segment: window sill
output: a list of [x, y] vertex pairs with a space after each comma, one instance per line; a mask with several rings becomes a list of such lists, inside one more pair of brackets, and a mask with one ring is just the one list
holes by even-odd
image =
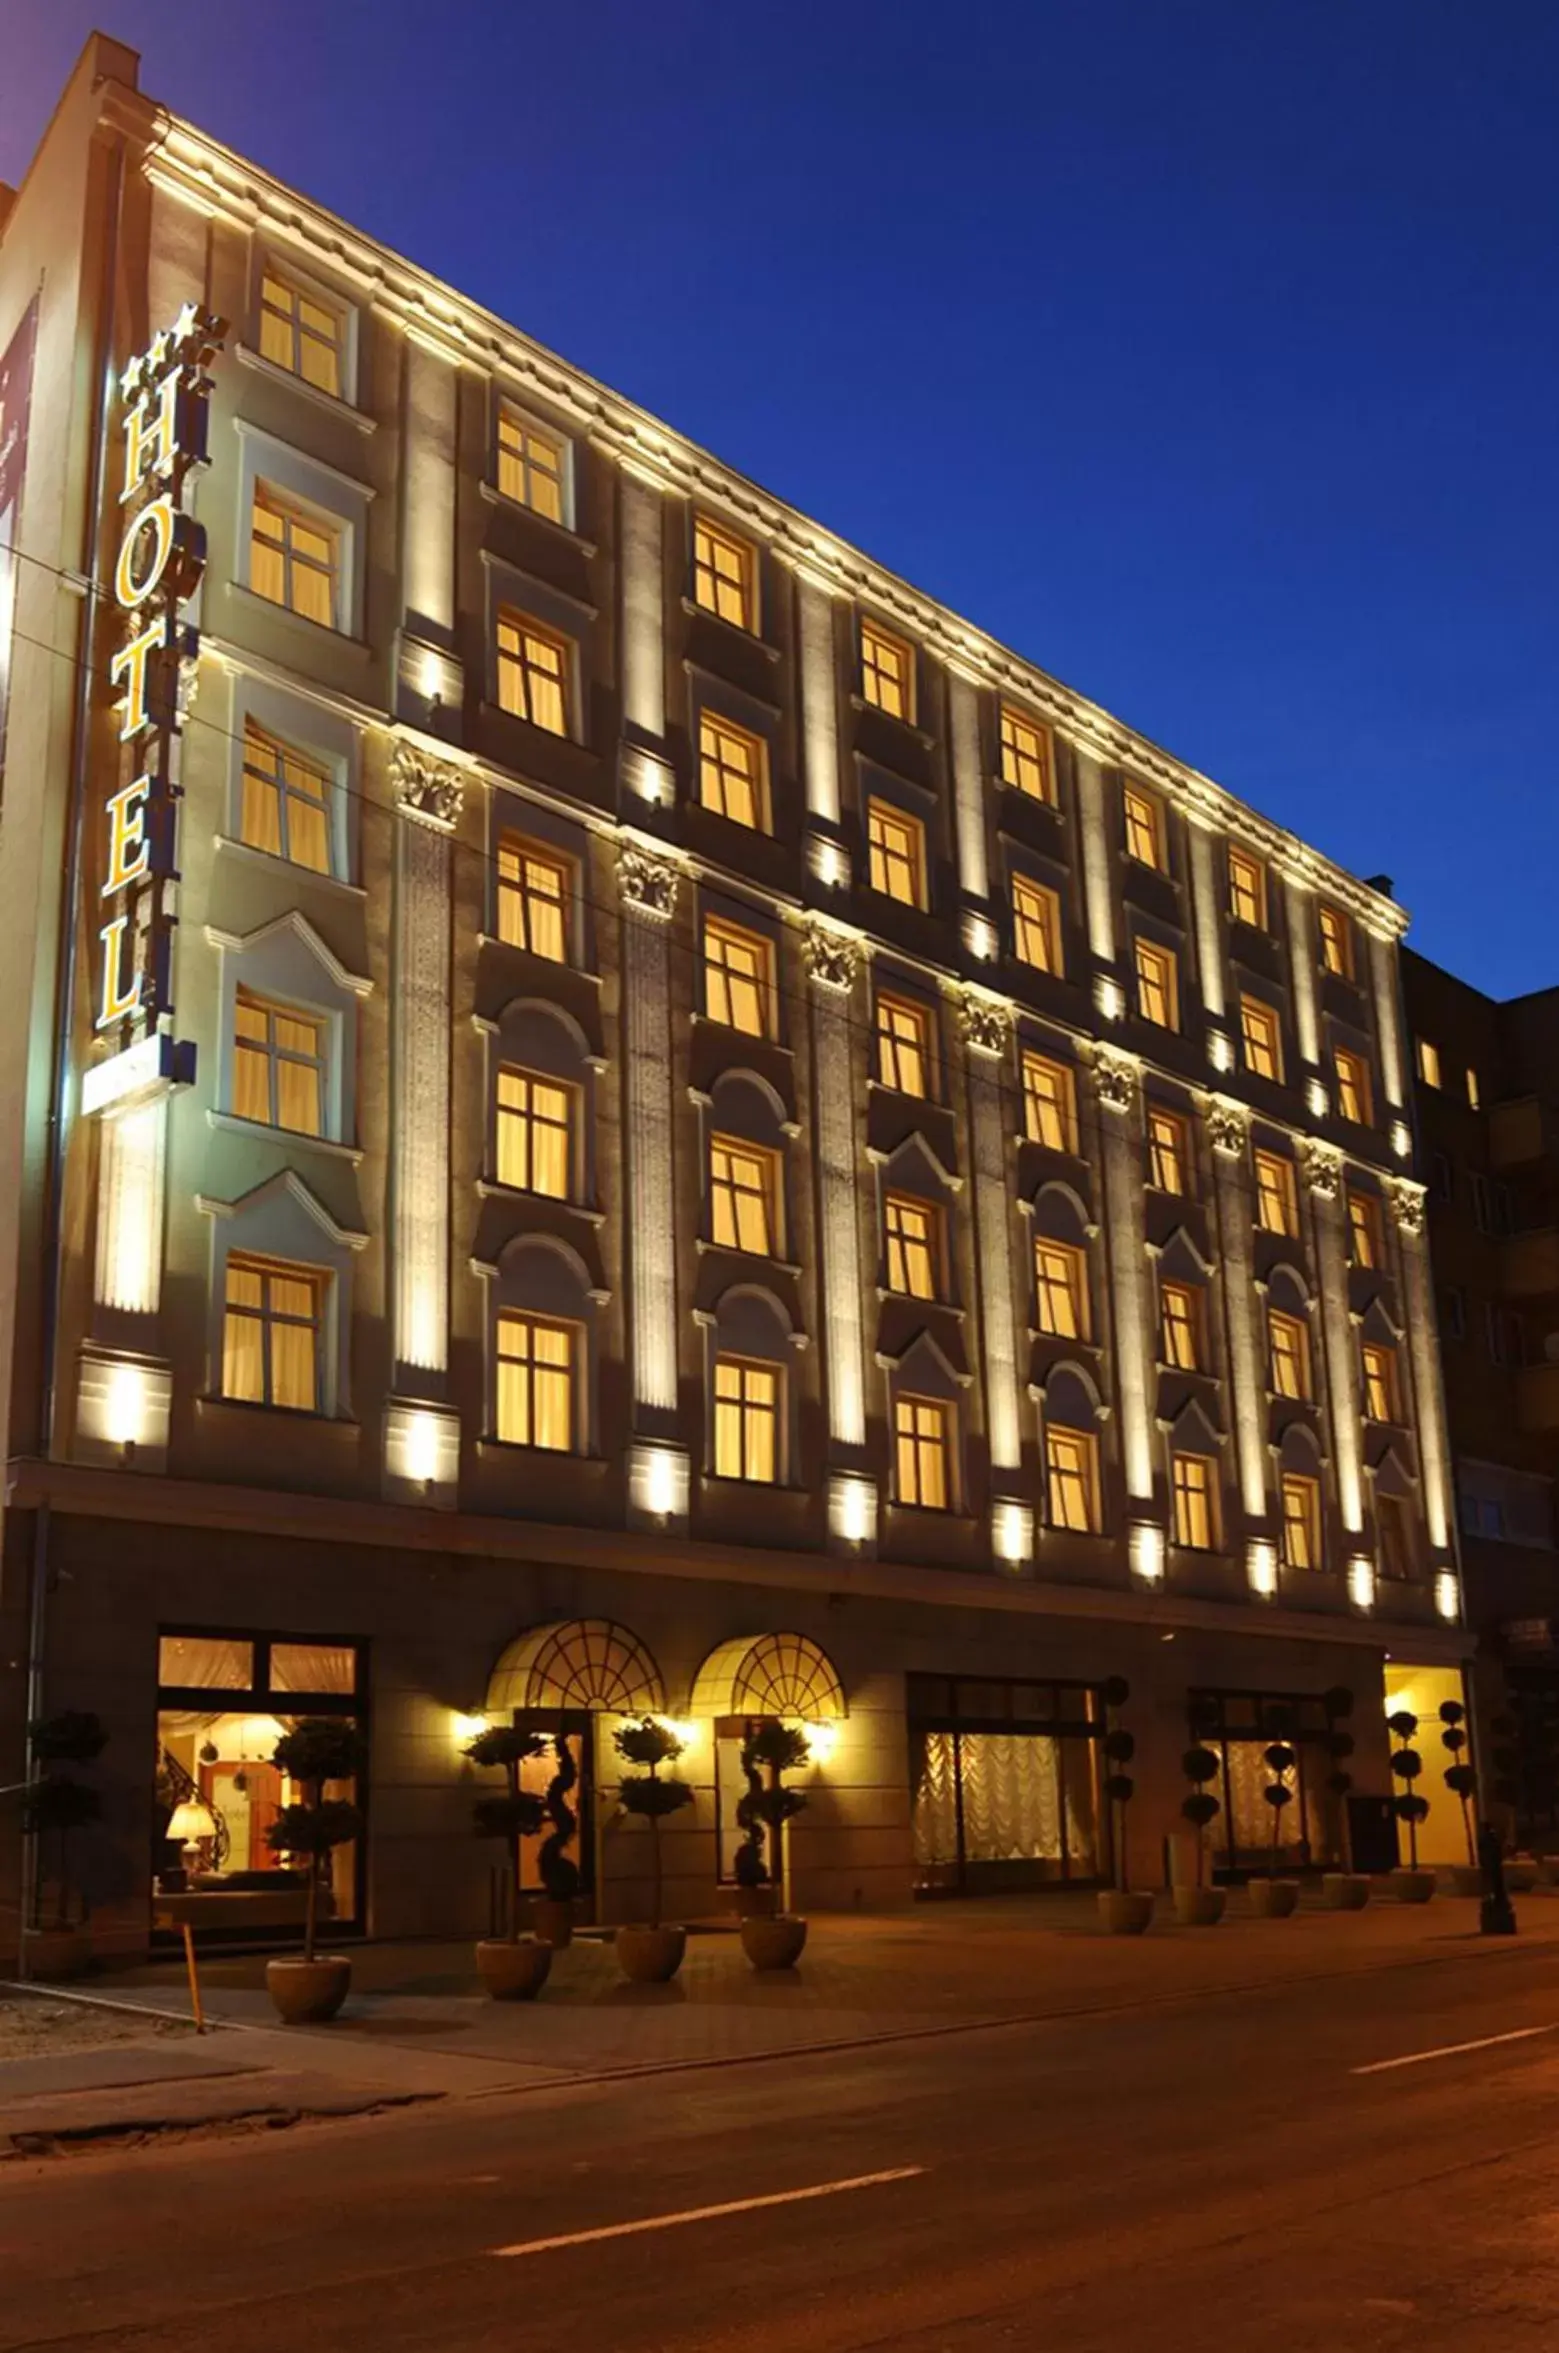
[[703, 1235], [695, 1238], [695, 1251], [700, 1255], [717, 1251], [723, 1256], [746, 1259], [756, 1266], [762, 1266], [774, 1272], [799, 1280], [804, 1270], [799, 1263], [783, 1260], [771, 1254], [744, 1249], [737, 1245], [722, 1245]]
[[324, 1137], [316, 1136], [267, 1123], [256, 1122], [220, 1109], [208, 1108], [206, 1115], [208, 1125], [217, 1130], [288, 1148], [299, 1147], [342, 1160], [354, 1167], [360, 1165], [364, 1157], [363, 1149]]
[[607, 1467], [605, 1458], [576, 1449], [546, 1448], [516, 1441], [505, 1441], [489, 1433], [476, 1441], [475, 1451], [479, 1458], [491, 1457], [498, 1460], [520, 1460], [576, 1463], [603, 1471]]
[[239, 1415], [255, 1415], [292, 1425], [309, 1424], [350, 1433], [357, 1433], [362, 1426], [351, 1416], [335, 1414], [326, 1409], [291, 1408], [255, 1400], [237, 1398], [214, 1392], [204, 1392], [196, 1398], [197, 1408], [203, 1412], [215, 1409]]
[[568, 731], [561, 732], [542, 727], [517, 712], [509, 710], [497, 702], [484, 698], [480, 706], [481, 716], [498, 720], [506, 725], [524, 729], [528, 738], [541, 738], [547, 741], [587, 749], [578, 738]]
[[1031, 1343], [1052, 1342], [1068, 1348], [1080, 1348], [1097, 1355], [1103, 1343], [1089, 1335], [1067, 1335], [1046, 1331], [1031, 1324], [1027, 1328]]
[[560, 1197], [544, 1194], [485, 1178], [478, 1178], [475, 1188], [478, 1197], [520, 1204], [541, 1202], [563, 1211], [585, 1223], [598, 1228], [605, 1224], [607, 1213], [602, 1209]]
[[879, 1302], [898, 1301], [914, 1307], [934, 1309], [960, 1322], [965, 1321], [967, 1312], [963, 1307], [940, 1298], [923, 1296], [891, 1289], [880, 1284], [875, 1287]]
[[368, 658], [373, 650], [366, 640], [344, 630], [320, 623], [253, 590], [246, 582], [235, 579], [228, 583], [229, 591], [242, 605], [293, 626], [316, 641], [330, 644], [355, 657]]
[[707, 1029], [716, 1034], [792, 1054], [794, 1050], [783, 1040], [768, 1030], [754, 1032], [720, 1020], [704, 1011], [695, 1008], [690, 1018], [695, 1027]]
[[213, 837], [213, 845], [218, 851], [230, 853], [281, 873], [302, 878], [309, 884], [360, 901], [367, 900], [368, 893], [363, 887], [244, 842], [240, 839], [218, 832]]
[[1059, 799], [1052, 795], [1037, 794], [1005, 777], [999, 776], [992, 780], [998, 792], [1020, 805], [1045, 809], [1057, 818], [1061, 815]]
[[781, 649], [764, 638], [757, 631], [733, 622], [684, 595], [681, 600], [682, 609], [687, 616], [715, 623], [716, 627], [738, 641], [754, 647], [773, 663], [781, 660]]
[[[593, 623], [600, 618], [600, 609], [594, 602], [576, 595], [513, 560], [487, 548], [479, 550], [480, 560], [489, 573], [496, 571], [522, 581], [533, 581], [538, 589]], [[516, 505], [517, 511], [532, 515], [535, 520], [545, 522], [545, 518], [535, 517], [533, 510], [517, 506], [517, 502], [505, 501], [506, 505]], [[564, 540], [571, 540], [573, 534], [563, 533]], [[559, 527], [548, 525], [548, 529], [555, 530]]]
[[868, 1093], [877, 1093], [901, 1102], [923, 1104], [931, 1108], [939, 1110], [949, 1108], [936, 1097], [924, 1091], [918, 1093], [911, 1090], [900, 1088], [873, 1076], [868, 1076], [867, 1083]]
[[543, 956], [519, 943], [505, 940], [496, 935], [483, 931], [476, 936], [478, 949], [494, 948], [506, 955], [522, 958], [527, 965], [544, 972], [569, 973], [593, 982], [599, 982], [599, 974], [584, 966]]
[[516, 499], [491, 482], [483, 479], [477, 486], [478, 494], [483, 501], [499, 510], [523, 515], [562, 542], [576, 549], [587, 557], [593, 557], [599, 552], [597, 543], [584, 536], [573, 524], [558, 521], [543, 514], [523, 500]]
[[912, 719], [902, 718], [869, 701], [857, 691], [852, 693], [849, 699], [852, 706], [857, 712], [870, 712], [902, 729], [924, 747], [928, 749], [934, 748], [936, 738], [918, 726]]
[[376, 420], [350, 401], [312, 384], [296, 373], [270, 360], [252, 346], [238, 340], [233, 346], [233, 356], [239, 364], [272, 382], [285, 386], [304, 397], [325, 413], [342, 419], [366, 436], [376, 431]]

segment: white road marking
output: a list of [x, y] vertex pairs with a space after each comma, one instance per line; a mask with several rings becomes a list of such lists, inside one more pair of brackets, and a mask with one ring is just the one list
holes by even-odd
[[1452, 2056], [1552, 2033], [1559, 2030], [1559, 2021], [1467, 2041], [1412, 2054], [1379, 2061], [1351, 2069], [1350, 2074], [1362, 2076], [1394, 2070]]
[[769, 2194], [499, 2247], [489, 2251], [494, 2257], [511, 2258], [632, 2235], [816, 2199], [916, 2177], [928, 2170], [921, 2165], [912, 2165], [783, 2192]]

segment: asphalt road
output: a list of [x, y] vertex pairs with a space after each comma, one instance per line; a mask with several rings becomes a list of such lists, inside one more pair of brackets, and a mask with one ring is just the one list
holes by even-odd
[[[483, 2100], [278, 2134], [7, 2167], [0, 2181], [0, 2347], [272, 2353], [606, 2346], [614, 2353], [1043, 2347], [1046, 2353], [1205, 2353], [1504, 2353], [1559, 2345], [1559, 1966], [1550, 1950], [1471, 1945], [1465, 1960], [1190, 2002], [551, 2094]], [[1518, 2035], [1468, 2051], [1444, 2046]]]

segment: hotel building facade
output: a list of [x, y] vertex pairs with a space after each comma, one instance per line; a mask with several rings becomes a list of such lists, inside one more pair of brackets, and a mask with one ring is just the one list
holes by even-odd
[[[220, 1825], [203, 1878], [262, 1898], [278, 1726], [318, 1709], [358, 1720], [366, 1830], [336, 1875], [341, 1923], [381, 1935], [485, 1929], [492, 1857], [470, 1838], [469, 1722], [514, 1714], [568, 1742], [581, 1774], [579, 1859], [599, 1918], [632, 1913], [645, 1859], [614, 1803], [613, 1723], [649, 1711], [679, 1723], [698, 1803], [667, 1832], [672, 1903], [707, 1915], [730, 1873], [742, 1727], [778, 1715], [815, 1731], [792, 1859], [797, 1902], [821, 1908], [1097, 1877], [1110, 1868], [1098, 1770], [1105, 1679], [1130, 1682], [1135, 1877], [1161, 1877], [1194, 1700], [1222, 1757], [1217, 1859], [1236, 1868], [1266, 1847], [1264, 1707], [1288, 1701], [1301, 1762], [1286, 1852], [1319, 1861], [1343, 1846], [1322, 1695], [1352, 1692], [1355, 1791], [1386, 1794], [1385, 1679], [1456, 1689], [1465, 1645], [1421, 1189], [1413, 1177], [1395, 903], [642, 412], [154, 103], [129, 51], [91, 42], [18, 192], [0, 199], [0, 603], [5, 722], [0, 884], [5, 1159], [0, 1191], [0, 1396], [8, 1452], [0, 1618], [0, 1785], [22, 1778], [25, 1718], [77, 1707], [102, 1717], [104, 1818], [82, 1858], [104, 1957], [145, 1950], [171, 1805], [194, 1788]], [[34, 1864], [0, 1798], [0, 1930]]]

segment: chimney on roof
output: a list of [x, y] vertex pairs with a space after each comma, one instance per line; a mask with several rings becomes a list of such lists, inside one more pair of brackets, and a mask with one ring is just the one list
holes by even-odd
[[1394, 882], [1391, 876], [1383, 874], [1365, 878], [1366, 887], [1388, 898], [1394, 898]]

